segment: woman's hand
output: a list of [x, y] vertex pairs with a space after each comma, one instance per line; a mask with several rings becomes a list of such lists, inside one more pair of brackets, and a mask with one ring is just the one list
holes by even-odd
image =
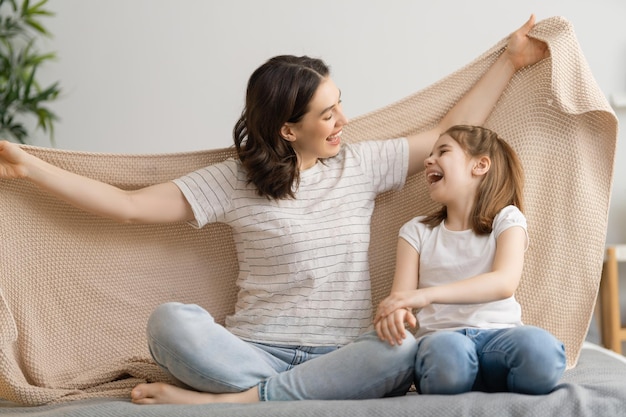
[[383, 318], [380, 319], [375, 322], [375, 328], [379, 338], [384, 341], [388, 342], [392, 346], [397, 344], [400, 345], [406, 337], [406, 325], [407, 325], [415, 329], [417, 322], [416, 318], [409, 309], [401, 308]]
[[540, 40], [528, 37], [528, 34], [535, 24], [535, 17], [533, 13], [525, 24], [509, 36], [506, 52], [508, 59], [516, 70], [526, 66], [531, 65], [549, 56], [549, 50], [546, 44]]
[[414, 329], [417, 325], [417, 320], [415, 316], [412, 312], [412, 308], [419, 309], [431, 303], [426, 296], [426, 291], [422, 290], [408, 290], [406, 291], [394, 291], [379, 304], [374, 321], [375, 328], [380, 339], [388, 342], [392, 345], [401, 344], [406, 335], [406, 324]]
[[0, 141], [0, 178], [5, 179], [24, 178], [27, 174], [27, 170], [25, 164], [25, 159], [28, 154], [20, 148], [17, 144], [6, 141]]

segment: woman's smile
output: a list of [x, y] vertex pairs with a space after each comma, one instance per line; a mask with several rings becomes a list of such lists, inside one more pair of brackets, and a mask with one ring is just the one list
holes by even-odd
[[341, 141], [342, 130], [339, 130], [338, 132], [330, 136], [326, 139], [326, 141], [333, 145], [339, 145]]

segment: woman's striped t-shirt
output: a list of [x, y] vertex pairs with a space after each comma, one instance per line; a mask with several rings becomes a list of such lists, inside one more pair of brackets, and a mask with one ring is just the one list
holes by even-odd
[[351, 341], [371, 325], [372, 311], [368, 265], [368, 248], [370, 240], [370, 223], [376, 196], [385, 191], [401, 188], [405, 181], [408, 168], [408, 142], [404, 138], [384, 141], [368, 141], [342, 146], [340, 153], [302, 172], [295, 199], [273, 200], [258, 196], [253, 185], [248, 183], [245, 171], [238, 160], [232, 159], [201, 169], [173, 181], [181, 190], [191, 206], [195, 217], [194, 226], [200, 227], [213, 222], [222, 222], [231, 226], [237, 251], [240, 270], [237, 283], [240, 289], [235, 313], [226, 319], [226, 327], [234, 334], [245, 340], [263, 343], [308, 346], [341, 346]]

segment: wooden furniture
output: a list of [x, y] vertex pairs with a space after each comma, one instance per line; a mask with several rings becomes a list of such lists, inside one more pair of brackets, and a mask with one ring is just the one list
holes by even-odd
[[621, 354], [622, 352], [622, 342], [626, 341], [626, 327], [622, 327], [620, 311], [618, 262], [626, 262], [626, 245], [609, 245], [606, 249], [600, 289], [601, 318], [602, 334], [602, 342], [605, 347]]

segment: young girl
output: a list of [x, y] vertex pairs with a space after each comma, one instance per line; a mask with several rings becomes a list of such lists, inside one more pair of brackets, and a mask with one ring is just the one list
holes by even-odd
[[[453, 126], [440, 136], [425, 163], [425, 173], [432, 199], [444, 206], [431, 216], [420, 216], [406, 223], [400, 230], [395, 274], [391, 294], [380, 303], [375, 319], [375, 326], [379, 337], [392, 345], [401, 344], [406, 336], [405, 323], [413, 327], [419, 324], [415, 373], [417, 390], [423, 394], [454, 394], [475, 390], [494, 392], [506, 391], [530, 394], [545, 394], [553, 389], [565, 369], [564, 346], [545, 330], [521, 324], [521, 307], [513, 296], [522, 275], [524, 255], [528, 242], [522, 199], [523, 175], [521, 164], [511, 147], [493, 132], [485, 128], [470, 126]], [[412, 309], [419, 309], [416, 317]]]
[[423, 169], [423, 163], [440, 132], [462, 121], [483, 123], [516, 70], [541, 60], [549, 53], [544, 43], [526, 36], [534, 24], [534, 16], [510, 36], [506, 50], [457, 104], [432, 129], [410, 137], [342, 145], [341, 132], [348, 121], [343, 112], [340, 93], [323, 61], [307, 57], [275, 56], [255, 70], [248, 82], [245, 108], [233, 131], [237, 157], [199, 170], [177, 179], [130, 192], [64, 171], [29, 154], [14, 144], [0, 141], [0, 178], [24, 178], [81, 209], [122, 222], [151, 223], [187, 221], [198, 228], [214, 221], [231, 225], [239, 258], [238, 298], [235, 312], [222, 327], [202, 307], [172, 302], [157, 307], [147, 323], [148, 345], [155, 362], [190, 389], [159, 383], [137, 385], [130, 395], [135, 403], [255, 402], [262, 400], [334, 399], [374, 398], [405, 393], [412, 383], [416, 344], [412, 337], [400, 346], [389, 346], [367, 329], [371, 323], [370, 285], [367, 258], [370, 235], [370, 222], [377, 194], [402, 187], [407, 177]]

